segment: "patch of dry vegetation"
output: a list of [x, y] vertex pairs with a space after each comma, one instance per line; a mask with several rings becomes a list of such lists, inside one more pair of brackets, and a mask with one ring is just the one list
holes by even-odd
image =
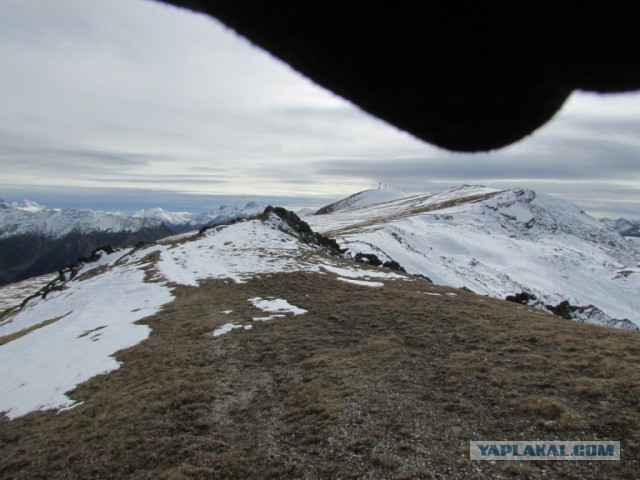
[[47, 326], [60, 320], [66, 317], [70, 312], [65, 315], [57, 317], [44, 321], [32, 326], [22, 330], [13, 333], [8, 335], [0, 336], [0, 346], [7, 344], [22, 337], [23, 337], [36, 330]]
[[[490, 478], [567, 479], [638, 478], [640, 452], [640, 346], [638, 333], [584, 325], [519, 309], [513, 304], [429, 284], [425, 281], [385, 281], [385, 287], [376, 289], [337, 282], [333, 274], [290, 273], [269, 275], [240, 284], [219, 280], [203, 282], [200, 288], [176, 287], [176, 300], [156, 315], [143, 321], [154, 329], [149, 340], [117, 354], [122, 368], [82, 384], [70, 396], [85, 403], [67, 412], [37, 412], [12, 421], [0, 421], [1, 479], [59, 478], [144, 479], [353, 478], [425, 479], [430, 478]], [[469, 440], [611, 440], [622, 441], [622, 462], [469, 462]], [[255, 296], [283, 298], [309, 312], [304, 315], [254, 323], [251, 330], [238, 329], [214, 339], [211, 331], [228, 322], [246, 323], [261, 313], [246, 300]], [[455, 297], [425, 295], [423, 291], [458, 293]]]

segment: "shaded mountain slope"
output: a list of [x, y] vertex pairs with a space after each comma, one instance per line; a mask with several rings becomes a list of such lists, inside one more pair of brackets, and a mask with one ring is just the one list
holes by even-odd
[[0, 285], [11, 283], [56, 271], [63, 267], [74, 263], [81, 257], [89, 256], [93, 250], [105, 245], [112, 245], [118, 247], [134, 245], [141, 241], [150, 242], [171, 235], [173, 232], [163, 225], [156, 226], [132, 231], [103, 232], [97, 231], [83, 232], [77, 231], [69, 233], [57, 238], [53, 238], [38, 234], [22, 234], [0, 239]]
[[80, 257], [86, 257], [95, 249], [108, 244], [115, 246], [134, 245], [141, 241], [154, 241], [174, 233], [159, 220], [148, 218], [134, 218], [122, 214], [84, 210], [48, 208], [31, 201], [26, 200], [20, 203], [0, 202], [0, 285], [10, 283], [53, 272], [67, 265], [75, 263]]
[[602, 218], [599, 220], [611, 228], [619, 232], [621, 235], [631, 237], [640, 237], [640, 220], [628, 220], [624, 218], [613, 219], [607, 218]]

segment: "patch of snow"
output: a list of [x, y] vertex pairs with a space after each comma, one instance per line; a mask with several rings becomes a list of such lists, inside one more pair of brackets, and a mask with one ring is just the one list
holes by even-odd
[[300, 315], [306, 313], [308, 311], [290, 304], [286, 300], [280, 299], [264, 299], [260, 297], [255, 297], [248, 300], [251, 303], [257, 308], [263, 311], [268, 312], [288, 313], [292, 313], [295, 315]]
[[276, 318], [282, 318], [287, 316], [285, 315], [278, 314], [274, 314], [269, 316], [253, 317], [252, 320], [255, 321], [260, 321], [264, 322], [272, 320]]
[[301, 261], [302, 252], [310, 252], [314, 250], [311, 246], [303, 245], [292, 236], [285, 233], [278, 229], [280, 222], [274, 218], [270, 223], [257, 220], [246, 221], [229, 226], [220, 226], [207, 231], [192, 241], [167, 248], [163, 250], [157, 266], [162, 275], [170, 281], [189, 286], [197, 286], [199, 281], [208, 278], [231, 279], [240, 284], [258, 274], [300, 271], [318, 271], [319, 267], [313, 263]]
[[224, 334], [228, 333], [234, 329], [243, 328], [243, 325], [242, 325], [235, 323], [227, 323], [218, 328], [213, 331], [213, 336], [216, 337], [220, 336]]
[[368, 269], [362, 269], [342, 267], [338, 267], [327, 264], [323, 264], [322, 269], [328, 272], [336, 274], [343, 277], [352, 278], [375, 278], [398, 279], [405, 279], [408, 277], [391, 272], [379, 271]]
[[337, 277], [337, 280], [352, 284], [363, 286], [372, 287], [383, 287], [384, 283], [380, 282], [376, 282], [363, 280], [357, 280], [349, 278], [339, 277]]

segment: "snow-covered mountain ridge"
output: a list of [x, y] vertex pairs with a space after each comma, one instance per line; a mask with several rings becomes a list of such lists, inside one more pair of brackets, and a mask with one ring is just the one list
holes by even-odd
[[23, 234], [36, 234], [55, 239], [65, 236], [72, 232], [86, 233], [91, 232], [112, 232], [135, 231], [150, 227], [157, 227], [162, 224], [158, 219], [151, 217], [132, 217], [116, 212], [102, 212], [87, 210], [63, 209], [51, 209], [31, 201], [26, 200], [20, 203], [0, 203], [0, 239]]
[[262, 212], [265, 207], [252, 202], [242, 205], [221, 205], [200, 213], [186, 212], [173, 212], [158, 208], [140, 210], [130, 215], [119, 212], [50, 208], [29, 200], [19, 202], [0, 202], [0, 239], [23, 234], [37, 234], [52, 238], [60, 238], [72, 232], [86, 233], [91, 232], [111, 232], [136, 231], [145, 228], [153, 228], [163, 225], [174, 231], [179, 232], [198, 229], [206, 225], [220, 224], [235, 218], [246, 218]]
[[605, 314], [583, 319], [587, 321], [623, 326], [624, 322], [614, 321], [627, 319], [640, 326], [640, 256], [637, 246], [569, 202], [530, 190], [518, 188], [504, 191], [480, 186], [461, 186], [436, 194], [414, 195], [377, 204], [349, 206], [331, 213], [309, 217], [308, 221], [315, 230], [333, 237], [353, 255], [360, 253], [373, 253], [384, 259], [396, 259], [408, 272], [425, 275], [438, 284], [468, 288], [475, 292], [501, 298], [521, 292], [526, 292], [535, 296], [541, 304], [556, 305], [566, 300], [573, 306], [594, 305]]
[[599, 220], [611, 228], [619, 232], [621, 235], [631, 237], [640, 237], [640, 220], [630, 220], [623, 218], [614, 219], [608, 218], [600, 218]]

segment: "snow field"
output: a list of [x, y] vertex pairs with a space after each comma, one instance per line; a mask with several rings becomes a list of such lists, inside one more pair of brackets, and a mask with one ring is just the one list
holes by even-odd
[[0, 409], [9, 418], [15, 418], [35, 410], [70, 408], [76, 403], [64, 393], [94, 376], [117, 369], [120, 365], [113, 356], [116, 351], [136, 345], [150, 335], [149, 326], [133, 324], [138, 320], [154, 314], [173, 299], [170, 289], [161, 283], [145, 283], [145, 274], [137, 264], [129, 264], [83, 281], [70, 282], [64, 290], [51, 293], [46, 300], [40, 299], [29, 303], [27, 307], [12, 317], [10, 322], [0, 326], [0, 337], [11, 333], [24, 334], [0, 347]]

